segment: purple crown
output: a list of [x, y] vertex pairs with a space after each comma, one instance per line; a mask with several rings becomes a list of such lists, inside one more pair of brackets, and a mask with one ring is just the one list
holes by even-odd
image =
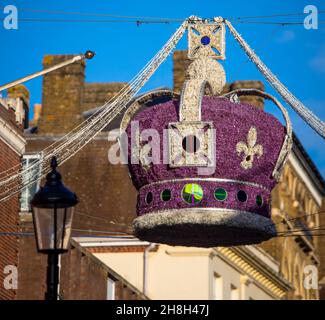
[[[144, 96], [133, 103], [124, 116], [122, 123], [127, 132], [129, 170], [135, 186], [139, 192], [137, 204], [137, 216], [133, 225], [136, 236], [147, 241], [177, 245], [209, 247], [258, 243], [273, 237], [276, 233], [275, 228], [270, 218], [271, 192], [276, 183], [290, 149], [291, 131], [284, 127], [274, 116], [247, 104], [240, 103], [237, 97], [241, 94], [258, 94], [273, 100], [284, 113], [289, 129], [290, 123], [283, 107], [272, 97], [259, 91], [240, 90], [223, 97], [202, 95], [207, 82], [186, 80], [181, 97], [166, 91], [152, 93]], [[164, 103], [159, 103], [159, 99], [165, 99]]]

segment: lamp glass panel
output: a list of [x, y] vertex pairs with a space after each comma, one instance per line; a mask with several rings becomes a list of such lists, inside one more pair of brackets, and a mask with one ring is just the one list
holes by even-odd
[[69, 241], [71, 234], [72, 222], [74, 210], [74, 207], [62, 208], [43, 208], [33, 207], [33, 210], [35, 229], [38, 247], [39, 250], [68, 250]]

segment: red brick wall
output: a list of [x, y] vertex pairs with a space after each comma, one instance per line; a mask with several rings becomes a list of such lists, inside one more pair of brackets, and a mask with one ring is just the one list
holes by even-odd
[[[18, 232], [18, 224], [19, 196], [16, 195], [6, 201], [0, 203], [0, 296], [0, 300], [7, 299], [15, 299], [16, 294], [16, 290], [11, 289], [7, 291], [4, 287], [4, 280], [7, 274], [4, 274], [4, 267], [8, 265], [18, 266], [18, 253], [19, 237], [15, 236], [10, 236], [2, 234], [4, 232]], [[0, 173], [20, 163], [20, 156], [16, 153], [5, 143], [0, 138]]]
[[[107, 141], [107, 133], [101, 133], [83, 149], [61, 166], [59, 168], [64, 184], [76, 193], [79, 199], [79, 202], [76, 208], [77, 213], [74, 218], [74, 228], [92, 229], [96, 230], [129, 231], [132, 220], [137, 216], [135, 215], [137, 193], [128, 174], [127, 165], [113, 165], [109, 163], [107, 154], [112, 142]], [[27, 152], [37, 151], [41, 150], [54, 141], [52, 137], [41, 136], [33, 135], [26, 137], [27, 143]]]
[[[18, 277], [18, 285], [17, 300], [43, 300], [46, 289], [46, 276], [47, 256], [43, 254], [37, 253], [36, 247], [36, 243], [34, 235], [32, 236], [25, 236], [20, 238], [19, 247], [19, 259], [18, 268], [19, 272]], [[29, 228], [21, 228], [22, 232], [34, 233], [33, 229]]]
[[0, 118], [15, 131], [21, 133], [23, 127], [21, 124], [20, 126], [16, 124], [16, 119], [15, 110], [14, 110], [11, 108], [7, 109], [1, 105], [0, 106]]
[[70, 251], [62, 256], [61, 264], [65, 266], [65, 272], [61, 272], [60, 283], [60, 290], [62, 299], [67, 300], [106, 300], [107, 296], [107, 281], [108, 277], [115, 279], [115, 300], [142, 300], [143, 296], [137, 291], [132, 289], [132, 288], [123, 278], [115, 278], [114, 275], [110, 275], [108, 271], [99, 263], [95, 261], [86, 254], [80, 251], [78, 248], [72, 247]]
[[[174, 92], [180, 93], [182, 89], [185, 78], [185, 74], [188, 67], [191, 62], [192, 61], [188, 59], [186, 50], [176, 50], [173, 55], [173, 74]], [[238, 89], [247, 88], [254, 88], [259, 90], [264, 91], [264, 86], [261, 81], [249, 80], [242, 80], [240, 81], [236, 81], [230, 84], [226, 84], [223, 90], [223, 94], [224, 93]], [[262, 109], [264, 108], [264, 99], [260, 97], [252, 96], [241, 96], [240, 99], [241, 102], [250, 104]]]
[[[77, 194], [80, 202], [77, 206], [72, 228], [91, 230], [131, 232], [131, 223], [135, 215], [137, 193], [128, 175], [127, 167], [123, 165], [113, 165], [108, 162], [107, 153], [111, 144], [107, 139], [107, 132], [99, 135], [75, 156], [58, 168], [62, 175], [64, 184]], [[18, 299], [44, 299], [46, 267], [46, 257], [36, 252], [36, 245], [33, 237], [23, 237], [20, 242], [19, 279]], [[26, 136], [27, 143], [26, 152], [40, 151], [53, 142], [56, 137], [36, 135]], [[74, 299], [76, 292], [72, 289], [64, 293], [64, 297], [68, 299]], [[70, 272], [64, 256], [62, 266], [62, 274]], [[73, 231], [74, 234], [85, 235], [90, 233]], [[97, 297], [96, 289], [90, 293]], [[31, 221], [25, 225], [33, 226]], [[72, 275], [75, 284], [76, 278]], [[29, 231], [34, 229], [25, 229]]]
[[75, 248], [71, 248], [69, 253], [62, 255], [61, 264], [65, 264], [66, 271], [61, 273], [60, 286], [62, 298], [65, 300], [85, 299], [92, 300], [106, 300], [107, 280], [107, 274], [98, 266], [90, 262], [90, 259], [81, 252]]
[[[73, 225], [73, 229], [87, 229], [107, 231], [122, 231], [131, 232], [131, 223], [135, 215], [137, 193], [128, 175], [128, 171], [126, 165], [113, 165], [108, 162], [107, 153], [111, 145], [107, 140], [108, 133], [102, 132], [74, 157], [70, 159], [59, 168], [65, 184], [78, 195], [80, 201], [77, 207]], [[83, 121], [82, 112], [101, 105], [110, 98], [123, 87], [123, 83], [84, 83], [84, 63], [78, 63], [45, 76], [43, 80], [43, 90], [42, 113], [39, 123], [38, 134], [26, 136], [28, 152], [40, 151], [60, 137], [59, 135], [69, 130], [78, 122]], [[21, 275], [20, 279], [19, 298], [27, 299], [43, 299], [44, 289], [44, 276], [46, 268], [46, 261], [35, 250], [35, 242], [25, 238], [21, 244], [20, 251], [22, 252], [19, 266]], [[189, 61], [184, 60], [185, 52], [176, 52], [174, 56], [174, 75], [175, 89], [179, 90], [184, 80], [184, 70]], [[46, 56], [43, 62], [45, 67], [64, 60], [72, 56]], [[74, 287], [70, 290], [65, 283], [64, 296], [69, 299], [77, 298]], [[62, 262], [62, 271], [64, 275], [71, 270], [65, 256]], [[72, 286], [76, 286], [80, 275], [71, 275], [73, 282]], [[97, 297], [96, 289], [91, 293]], [[69, 259], [76, 259], [72, 255]]]
[[[109, 166], [107, 155], [110, 144], [107, 139], [108, 133], [100, 135], [81, 151], [59, 168], [65, 184], [78, 195], [80, 201], [78, 205], [73, 224], [74, 229], [82, 229], [126, 231], [130, 231], [130, 223], [135, 215], [136, 193], [128, 176], [127, 169], [123, 166]], [[35, 152], [40, 151], [60, 137], [60, 135], [69, 131], [78, 123], [84, 120], [82, 112], [101, 105], [108, 100], [123, 87], [123, 83], [91, 84], [84, 83], [84, 62], [79, 62], [44, 76], [43, 81], [42, 113], [38, 125], [38, 134], [27, 136], [26, 152]], [[45, 286], [46, 258], [36, 252], [35, 240], [27, 238], [21, 241], [19, 267], [20, 273], [18, 299], [44, 299]], [[57, 55], [55, 56], [45, 56], [43, 62], [44, 68], [72, 57], [68, 55]], [[62, 266], [62, 274], [66, 272], [67, 267], [63, 261]], [[32, 227], [31, 220], [28, 225]]]

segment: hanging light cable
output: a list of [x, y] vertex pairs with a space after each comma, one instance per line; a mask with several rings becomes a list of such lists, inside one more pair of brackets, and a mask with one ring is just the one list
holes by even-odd
[[[56, 156], [59, 164], [64, 163], [86, 145], [114, 119], [127, 105], [169, 55], [175, 47], [185, 32], [187, 25], [187, 21], [184, 21], [180, 27], [176, 31], [162, 48], [147, 64], [133, 80], [121, 90], [114, 100], [106, 103], [93, 115], [76, 128], [62, 138], [59, 143], [55, 143], [42, 151], [43, 157], [23, 170], [7, 176], [0, 181], [0, 202], [6, 200], [26, 187], [33, 184], [46, 175], [49, 171], [49, 162], [52, 157]], [[42, 174], [35, 176], [31, 175], [33, 171], [37, 166], [42, 166]]]
[[256, 66], [269, 83], [294, 110], [308, 125], [322, 137], [325, 139], [325, 124], [310, 110], [290, 92], [272, 72], [262, 61], [254, 52], [229, 21], [225, 19], [225, 22], [234, 38], [240, 45], [250, 59]]

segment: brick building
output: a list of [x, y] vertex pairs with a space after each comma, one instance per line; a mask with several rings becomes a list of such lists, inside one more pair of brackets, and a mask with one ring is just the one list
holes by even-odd
[[[2, 173], [16, 165], [16, 170], [20, 170], [21, 158], [25, 151], [25, 141], [23, 133], [25, 122], [25, 113], [28, 117], [29, 93], [25, 87], [19, 86], [14, 89], [9, 91], [7, 98], [0, 98], [0, 172]], [[19, 193], [6, 201], [0, 203], [0, 295], [0, 299], [15, 299], [17, 292], [17, 283], [16, 279], [17, 275], [16, 268], [18, 264], [19, 237], [17, 236], [19, 220]]]
[[[276, 238], [262, 243], [259, 247], [263, 249], [280, 263], [280, 272], [293, 287], [286, 295], [286, 299], [325, 299], [325, 241], [324, 237], [313, 236], [309, 229], [324, 226], [325, 220], [323, 213], [325, 206], [325, 183], [323, 178], [296, 135], [293, 135], [293, 148], [279, 183], [272, 192], [272, 219], [275, 223], [278, 231], [284, 231], [301, 230], [297, 236], [283, 237]], [[175, 90], [179, 91], [184, 80], [184, 72], [189, 62], [184, 51], [177, 51], [174, 56], [174, 80]], [[303, 285], [306, 274], [305, 266], [313, 266], [318, 269], [319, 290], [306, 290]], [[237, 81], [226, 86], [225, 91], [231, 91], [240, 88], [256, 88], [264, 91], [263, 83], [254, 81]], [[252, 96], [240, 97], [241, 102], [249, 103], [261, 109], [265, 108], [263, 98], [256, 98]]]
[[[108, 141], [108, 130], [118, 127], [120, 119], [117, 119], [76, 155], [60, 167], [65, 184], [79, 196], [80, 200], [74, 217], [72, 248], [69, 253], [62, 256], [60, 293], [63, 299], [104, 299], [110, 297], [114, 286], [115, 298], [145, 299], [141, 288], [132, 283], [132, 276], [122, 275], [116, 270], [110, 267], [109, 261], [99, 259], [99, 250], [108, 255], [112, 251], [123, 256], [136, 252], [144, 256], [148, 244], [124, 245], [117, 245], [112, 250], [112, 243], [106, 239], [105, 244], [92, 246], [84, 243], [83, 236], [99, 235], [98, 231], [103, 231], [102, 235], [114, 237], [114, 232], [131, 232], [131, 222], [135, 216], [136, 192], [129, 177], [126, 166], [109, 164], [107, 152], [115, 142]], [[295, 147], [280, 184], [274, 191], [272, 215], [281, 228], [293, 229], [298, 227], [289, 223], [293, 218], [301, 223], [306, 236], [289, 237], [285, 244], [281, 238], [268, 241], [254, 251], [237, 250], [217, 253], [228, 260], [229, 265], [234, 265], [233, 257], [244, 258], [252, 262], [252, 274], [258, 271], [262, 272], [265, 261], [269, 261], [274, 270], [268, 274], [271, 280], [269, 297], [273, 297], [272, 286], [276, 285], [282, 290], [280, 294], [273, 294], [277, 298], [318, 298], [318, 291], [306, 292], [301, 285], [305, 265], [310, 264], [319, 268], [321, 280], [324, 275], [325, 254], [321, 245], [322, 239], [315, 239], [308, 234], [308, 228], [320, 226], [322, 217], [313, 213], [324, 209], [325, 184], [322, 178], [299, 142], [295, 138]], [[38, 107], [35, 119], [25, 134], [27, 145], [24, 157], [27, 162], [39, 157], [38, 152], [59, 139], [66, 133], [80, 123], [123, 87], [124, 83], [85, 83], [85, 62], [79, 62], [44, 76], [43, 87], [42, 107]], [[46, 257], [36, 253], [35, 237], [22, 237], [19, 244], [19, 279], [18, 299], [43, 299], [45, 288]], [[32, 226], [29, 201], [38, 184], [23, 192], [21, 202], [20, 225], [22, 231], [30, 230]], [[179, 51], [174, 53], [174, 90], [179, 91], [184, 79], [185, 68], [188, 64], [185, 53]], [[263, 90], [263, 83], [254, 81], [237, 81], [225, 87], [224, 92], [241, 87], [253, 87]], [[43, 62], [44, 68], [72, 57], [66, 55], [46, 56]], [[264, 104], [263, 99], [251, 97], [240, 98], [262, 109]], [[305, 213], [314, 214], [313, 218], [306, 219]], [[250, 277], [243, 268], [243, 277]], [[261, 260], [258, 268], [254, 260]], [[301, 219], [295, 219], [300, 215]]]
[[[74, 219], [74, 229], [112, 231], [130, 231], [130, 224], [133, 218], [136, 199], [136, 194], [124, 166], [108, 166], [107, 153], [111, 144], [107, 138], [107, 131], [100, 134], [75, 156], [60, 167], [60, 171], [66, 185], [78, 195], [80, 201]], [[56, 141], [85, 119], [84, 112], [101, 105], [115, 94], [123, 87], [124, 83], [85, 83], [85, 62], [79, 62], [44, 76], [43, 81], [43, 91], [41, 112], [36, 114], [31, 127], [26, 131], [25, 136], [27, 143], [25, 158], [31, 161], [39, 156], [38, 152], [50, 144]], [[20, 243], [19, 270], [19, 284], [18, 299], [43, 299], [45, 288], [45, 273], [47, 260], [45, 256], [36, 253], [35, 237], [23, 237]], [[28, 202], [38, 186], [34, 186], [31, 190], [22, 195], [22, 204], [20, 216], [22, 232], [29, 230], [32, 226], [32, 218]], [[59, 56], [44, 56], [44, 68], [72, 57], [67, 55]], [[72, 293], [64, 298], [76, 297]], [[65, 267], [63, 262], [62, 273]], [[78, 232], [82, 235], [86, 232]], [[64, 254], [62, 260], [66, 260]], [[70, 288], [67, 292], [71, 292]]]

